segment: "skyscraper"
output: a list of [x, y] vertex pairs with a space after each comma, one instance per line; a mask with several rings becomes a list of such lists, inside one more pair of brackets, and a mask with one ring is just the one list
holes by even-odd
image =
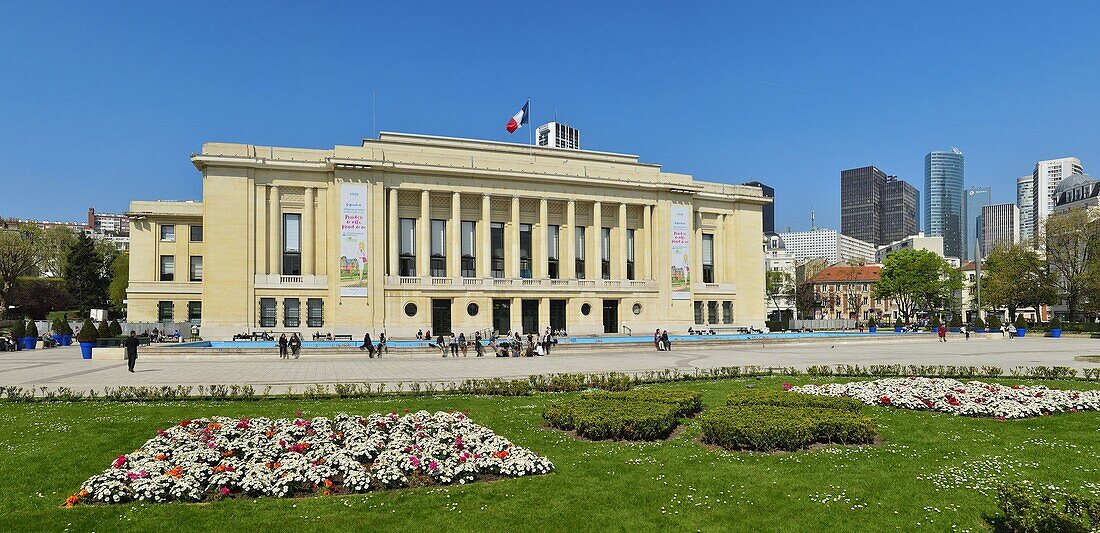
[[1036, 163], [1032, 177], [1035, 199], [1032, 224], [1033, 235], [1038, 234], [1047, 217], [1054, 209], [1054, 192], [1059, 182], [1064, 178], [1074, 174], [1085, 174], [1080, 159], [1073, 157], [1067, 157], [1058, 159], [1040, 161]]
[[919, 207], [920, 203], [918, 190], [906, 181], [900, 180], [895, 176], [887, 176], [883, 200], [881, 220], [882, 224], [882, 238], [885, 244], [918, 234], [919, 230]]
[[953, 147], [950, 152], [942, 151], [933, 151], [925, 156], [925, 233], [930, 236], [942, 236], [944, 240], [944, 255], [947, 257], [962, 258], [963, 236], [963, 209], [962, 205], [964, 176], [964, 158], [962, 152]]
[[765, 235], [771, 235], [775, 234], [774, 197], [774, 188], [766, 185], [758, 181], [751, 181], [744, 184], [746, 185], [758, 187], [762, 190], [764, 197], [773, 199], [773, 201], [763, 206], [763, 231]]
[[1019, 209], [1019, 242], [1031, 245], [1034, 233], [1034, 208], [1035, 200], [1033, 176], [1028, 175], [1017, 178], [1016, 199], [1016, 204]]
[[990, 187], [972, 188], [965, 191], [964, 211], [965, 227], [965, 237], [961, 260], [965, 261], [978, 259], [975, 255], [975, 248], [983, 234], [981, 225], [982, 221], [983, 207], [991, 204], [991, 191]]
[[988, 204], [982, 207], [981, 212], [982, 247], [979, 254], [984, 259], [995, 246], [1016, 244], [1019, 240], [1019, 208], [1014, 204]]
[[580, 150], [580, 135], [579, 130], [563, 123], [555, 122], [549, 122], [538, 127], [536, 131], [536, 144], [539, 146]]

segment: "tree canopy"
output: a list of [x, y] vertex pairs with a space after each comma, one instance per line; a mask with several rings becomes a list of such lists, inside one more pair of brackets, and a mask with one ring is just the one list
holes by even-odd
[[942, 308], [950, 304], [955, 295], [962, 287], [962, 276], [960, 271], [952, 266], [943, 258], [932, 251], [925, 250], [903, 249], [888, 255], [883, 264], [880, 278], [875, 286], [874, 293], [876, 298], [893, 300], [901, 312], [907, 323], [919, 310], [930, 311]]
[[1048, 273], [1046, 264], [1037, 252], [1023, 245], [1002, 245], [993, 249], [986, 258], [981, 280], [981, 292], [984, 302], [995, 308], [1004, 308], [1008, 310], [1010, 321], [1015, 321], [1017, 308], [1053, 303], [1057, 298], [1051, 278]]
[[105, 267], [103, 254], [91, 239], [84, 234], [80, 234], [76, 243], [70, 250], [64, 266], [64, 276], [68, 290], [78, 308], [84, 312], [94, 308], [103, 308], [107, 301], [107, 290], [110, 282], [109, 269]]

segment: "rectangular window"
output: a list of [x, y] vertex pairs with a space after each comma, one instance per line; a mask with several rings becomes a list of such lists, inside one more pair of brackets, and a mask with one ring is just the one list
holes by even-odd
[[547, 272], [549, 279], [559, 279], [559, 266], [558, 262], [559, 246], [559, 225], [549, 225], [547, 236], [547, 258], [548, 256]]
[[519, 232], [520, 250], [520, 278], [530, 279], [532, 276], [532, 228], [531, 224], [520, 224]]
[[324, 322], [323, 319], [323, 299], [319, 298], [309, 298], [307, 301], [307, 327], [322, 327]]
[[170, 255], [162, 255], [160, 258], [160, 281], [174, 281], [174, 256]]
[[476, 249], [475, 245], [476, 239], [476, 223], [473, 221], [461, 221], [461, 276], [471, 278], [476, 276]]
[[694, 301], [694, 320], [695, 324], [704, 324], [704, 303], [701, 301]]
[[202, 301], [189, 301], [188, 304], [188, 320], [192, 322], [197, 322], [201, 321], [202, 311]]
[[627, 280], [635, 280], [635, 260], [634, 256], [635, 246], [635, 229], [628, 229], [627, 232]]
[[416, 276], [416, 219], [402, 218], [399, 222], [399, 276]]
[[203, 225], [190, 225], [190, 242], [203, 242]]
[[300, 303], [298, 298], [286, 298], [284, 301], [284, 327], [300, 327]]
[[203, 256], [190, 256], [189, 273], [189, 280], [193, 282], [201, 282], [203, 278]]
[[504, 278], [504, 223], [495, 222], [490, 225], [491, 257], [491, 267], [492, 277], [497, 278]]
[[433, 277], [446, 277], [446, 221], [433, 219], [430, 223], [430, 245], [431, 249], [430, 264], [430, 275]]
[[291, 276], [296, 276], [301, 275], [301, 215], [294, 213], [288, 213], [283, 215], [283, 254], [282, 275]]
[[713, 234], [708, 234], [704, 233], [702, 236], [702, 257], [703, 279], [703, 283], [714, 283], [714, 238]]
[[718, 301], [709, 301], [707, 304], [708, 324], [717, 324], [719, 321]]
[[171, 301], [158, 301], [158, 322], [172, 322], [174, 318], [174, 303]]
[[733, 324], [733, 307], [731, 301], [724, 301], [722, 304], [722, 324]]
[[586, 227], [576, 227], [575, 234], [576, 243], [575, 262], [575, 277], [578, 279], [585, 279], [585, 254], [586, 244], [585, 239]]
[[260, 298], [260, 318], [259, 323], [260, 327], [270, 328], [276, 326], [276, 300], [273, 298]]
[[175, 241], [175, 225], [166, 224], [160, 226], [160, 241], [173, 242]]
[[610, 253], [611, 245], [610, 228], [601, 228], [601, 273], [602, 279], [611, 279], [611, 269], [610, 265], [611, 251]]

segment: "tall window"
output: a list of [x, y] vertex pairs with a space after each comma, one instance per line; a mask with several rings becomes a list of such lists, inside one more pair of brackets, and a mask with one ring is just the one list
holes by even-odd
[[520, 277], [527, 279], [532, 278], [532, 228], [531, 224], [520, 224], [519, 234], [520, 254]]
[[286, 298], [284, 301], [284, 327], [300, 327], [300, 301], [296, 298]]
[[273, 298], [260, 298], [260, 318], [259, 323], [260, 327], [272, 328], [276, 326], [276, 300]]
[[626, 263], [627, 271], [626, 275], [628, 280], [635, 280], [635, 229], [627, 229], [627, 254]]
[[430, 265], [430, 275], [433, 277], [446, 277], [446, 221], [432, 219], [430, 227], [431, 232], [430, 239], [431, 248]]
[[714, 283], [714, 247], [713, 234], [704, 234], [702, 236], [703, 240], [702, 245], [702, 255], [703, 283]]
[[175, 225], [166, 224], [160, 226], [160, 241], [175, 242]]
[[301, 215], [294, 213], [287, 213], [283, 215], [283, 254], [282, 275], [293, 276], [301, 275]]
[[399, 276], [416, 276], [416, 254], [415, 256], [416, 244], [415, 236], [416, 228], [416, 219], [402, 218], [399, 222]]
[[559, 279], [559, 265], [558, 261], [559, 245], [559, 225], [548, 225], [547, 244], [548, 249], [547, 256], [548, 257], [547, 272], [550, 279]]
[[170, 255], [162, 255], [160, 258], [160, 281], [174, 281], [174, 256]]
[[202, 301], [188, 301], [188, 321], [195, 322], [201, 321], [202, 311]]
[[708, 324], [715, 324], [719, 323], [719, 309], [717, 301], [707, 301], [707, 306]]
[[695, 324], [704, 324], [704, 302], [700, 301], [694, 301], [694, 320]]
[[585, 227], [578, 226], [575, 230], [576, 247], [575, 256], [575, 277], [578, 279], [585, 279], [585, 253], [586, 249], [585, 240]]
[[203, 225], [190, 225], [190, 242], [203, 242]]
[[174, 303], [171, 301], [158, 301], [158, 322], [172, 322], [174, 319]]
[[473, 221], [461, 221], [461, 273], [462, 277], [476, 277], [476, 256], [475, 239], [476, 223]]
[[504, 278], [504, 223], [495, 222], [491, 224], [490, 232], [491, 248], [491, 267], [492, 277], [497, 278]]
[[189, 273], [189, 280], [193, 282], [201, 282], [203, 278], [203, 256], [190, 256]]
[[732, 301], [722, 301], [722, 324], [733, 324], [733, 310]]
[[611, 253], [610, 249], [611, 245], [610, 228], [601, 228], [601, 273], [602, 279], [611, 279], [611, 270], [610, 263]]
[[309, 298], [307, 301], [307, 327], [322, 327], [324, 322], [323, 319], [323, 299], [319, 298]]

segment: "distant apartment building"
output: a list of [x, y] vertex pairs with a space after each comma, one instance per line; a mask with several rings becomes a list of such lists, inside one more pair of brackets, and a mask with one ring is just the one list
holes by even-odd
[[579, 130], [563, 123], [557, 122], [549, 122], [538, 127], [536, 131], [536, 142], [537, 146], [578, 150], [580, 149], [580, 135]]
[[834, 265], [825, 268], [810, 278], [808, 283], [812, 286], [816, 310], [815, 319], [844, 319], [864, 321], [871, 317], [891, 321], [897, 318], [898, 310], [890, 299], [877, 299], [873, 293], [875, 285], [881, 277], [881, 265], [848, 266]]
[[102, 213], [97, 213], [94, 208], [88, 208], [88, 216], [87, 227], [94, 232], [98, 233], [129, 236], [129, 219], [124, 214]]
[[[764, 267], [766, 272], [781, 272], [789, 275], [789, 282], [793, 285], [795, 281], [796, 266], [797, 262], [793, 254], [787, 250], [781, 237], [775, 233], [765, 238], [764, 253]], [[772, 298], [765, 295], [769, 313], [786, 310], [793, 309], [795, 304], [793, 295]]]
[[965, 261], [975, 259], [975, 252], [982, 235], [981, 223], [983, 207], [992, 204], [991, 189], [987, 187], [977, 188], [973, 187], [965, 191], [964, 210], [965, 229], [964, 244], [960, 260]]
[[1016, 204], [1019, 210], [1020, 216], [1020, 242], [1031, 243], [1034, 235], [1034, 212], [1035, 198], [1033, 176], [1029, 176], [1018, 177], [1016, 185]]
[[841, 171], [841, 233], [872, 244], [880, 245], [916, 232], [918, 225], [917, 207], [919, 203], [919, 195], [913, 186], [895, 176], [891, 176], [874, 166], [867, 166]]
[[890, 255], [895, 252], [906, 249], [925, 250], [931, 251], [942, 257], [943, 255], [943, 238], [938, 236], [934, 237], [928, 237], [922, 231], [917, 234], [909, 236], [895, 241], [877, 248], [875, 261], [881, 263]]
[[831, 264], [840, 262], [853, 261], [872, 261], [875, 257], [875, 247], [870, 243], [856, 239], [834, 230], [824, 229], [815, 229], [808, 231], [778, 233], [788, 251], [799, 261], [817, 258], [823, 258]]
[[768, 236], [775, 234], [775, 212], [774, 205], [775, 189], [758, 181], [751, 181], [744, 184], [745, 185], [759, 187], [762, 191], [764, 197], [774, 200], [765, 206], [763, 212], [763, 230], [765, 235]]
[[1005, 245], [1013, 245], [1020, 242], [1020, 231], [1019, 208], [1012, 203], [986, 205], [982, 209], [981, 221], [982, 235], [980, 257], [974, 259], [984, 259], [995, 247]]
[[1098, 209], [1100, 205], [1100, 181], [1083, 174], [1076, 174], [1062, 180], [1055, 192], [1055, 205], [1054, 212], [1062, 212], [1074, 209], [1085, 208]]
[[1033, 171], [1032, 177], [1035, 200], [1033, 207], [1032, 231], [1034, 236], [1038, 234], [1047, 217], [1054, 211], [1055, 203], [1055, 191], [1062, 179], [1075, 174], [1085, 174], [1080, 159], [1073, 157], [1067, 157], [1058, 159], [1046, 160], [1037, 162]]
[[950, 151], [932, 151], [925, 156], [925, 197], [924, 206], [925, 216], [924, 225], [926, 234], [930, 236], [942, 236], [944, 240], [944, 256], [958, 258], [962, 256], [963, 240], [963, 208], [964, 158], [962, 152], [953, 147]]

